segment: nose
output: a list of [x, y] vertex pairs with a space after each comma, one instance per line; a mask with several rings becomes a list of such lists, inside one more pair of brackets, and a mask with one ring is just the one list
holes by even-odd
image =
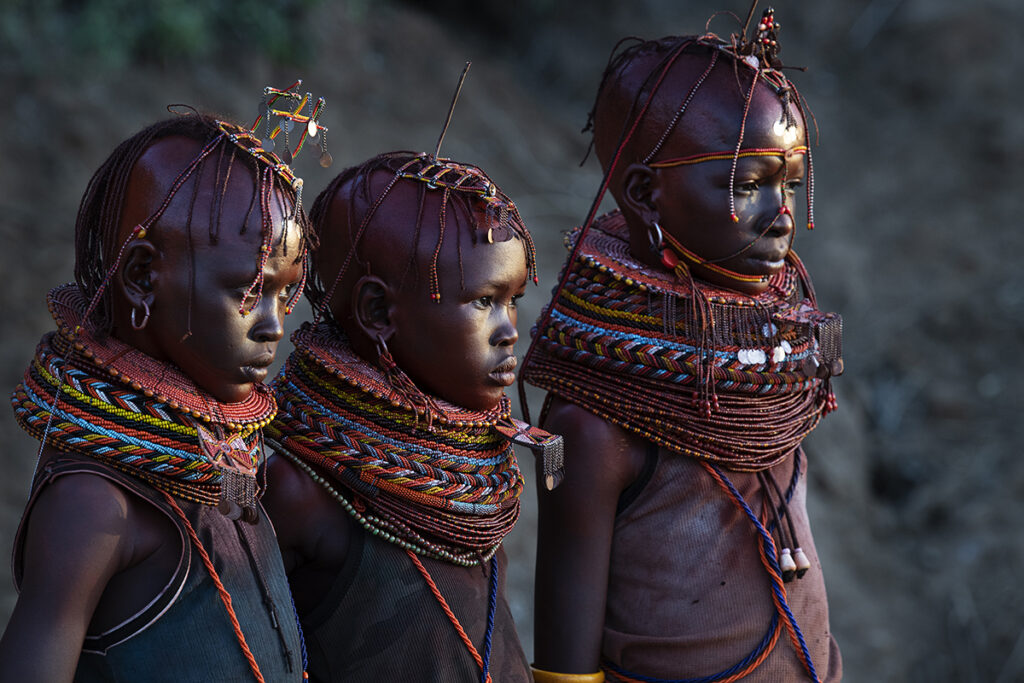
[[491, 338], [491, 344], [495, 346], [505, 346], [510, 347], [514, 345], [518, 339], [518, 333], [516, 325], [516, 316], [513, 309], [509, 309], [510, 313], [503, 315], [500, 323], [494, 331]]
[[283, 307], [278, 305], [275, 298], [264, 296], [258, 306], [250, 313], [257, 316], [251, 329], [251, 335], [256, 342], [278, 342], [284, 337], [284, 327], [283, 322], [284, 314]]
[[786, 237], [793, 233], [795, 226], [795, 222], [790, 201], [783, 195], [780, 199], [780, 205], [775, 216], [772, 221], [771, 225], [765, 234], [770, 237]]

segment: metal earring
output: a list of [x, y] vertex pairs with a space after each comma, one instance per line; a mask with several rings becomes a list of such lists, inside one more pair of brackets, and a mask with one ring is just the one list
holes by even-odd
[[654, 253], [660, 255], [663, 245], [663, 233], [661, 228], [657, 221], [653, 221], [651, 226], [648, 226], [648, 233], [649, 245]]
[[136, 313], [138, 309], [134, 307], [131, 309], [130, 320], [133, 329], [137, 330], [141, 330], [146, 327], [147, 324], [150, 317], [150, 311], [148, 303], [143, 299], [142, 304], [144, 311], [144, 315], [141, 323], [136, 321]]

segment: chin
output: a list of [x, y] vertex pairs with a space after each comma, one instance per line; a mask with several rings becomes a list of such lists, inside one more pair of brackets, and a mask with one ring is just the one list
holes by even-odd
[[234, 384], [220, 384], [215, 387], [204, 387], [206, 391], [219, 401], [223, 403], [236, 403], [244, 401], [249, 397], [253, 390], [253, 384], [249, 382]]

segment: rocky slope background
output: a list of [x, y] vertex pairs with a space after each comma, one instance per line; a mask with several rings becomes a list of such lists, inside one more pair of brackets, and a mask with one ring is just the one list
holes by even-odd
[[[796, 79], [821, 125], [820, 147], [815, 148], [818, 228], [797, 236], [797, 247], [814, 275], [822, 305], [845, 315], [846, 374], [836, 383], [841, 408], [809, 439], [812, 517], [829, 588], [834, 631], [843, 650], [848, 681], [1024, 681], [1024, 541], [1018, 525], [1024, 514], [1023, 422], [1019, 416], [1024, 350], [1024, 238], [1020, 226], [1024, 125], [1017, 77], [1024, 66], [1024, 8], [1011, 0], [881, 0], [810, 3], [778, 1], [785, 62], [810, 68]], [[433, 148], [458, 73], [467, 59], [474, 63], [444, 148], [446, 156], [479, 163], [515, 198], [539, 245], [542, 284], [530, 291], [520, 319], [523, 335], [549, 293], [562, 259], [561, 232], [582, 220], [600, 178], [594, 159], [579, 167], [589, 139], [579, 133], [610, 48], [621, 36], [700, 32], [715, 9], [747, 10], [703, 1], [477, 2], [391, 2], [292, 0], [195, 3], [155, 0], [144, 6], [124, 1], [8, 0], [0, 11], [0, 80], [4, 85], [0, 171], [0, 311], [0, 387], [14, 387], [40, 335], [52, 326], [43, 301], [46, 288], [72, 278], [74, 214], [89, 177], [116, 144], [181, 101], [243, 121], [254, 118], [261, 88], [304, 78], [308, 90], [327, 97], [333, 169], [325, 173], [310, 156], [297, 162], [308, 188], [320, 188], [336, 171], [382, 150]], [[0, 414], [0, 548], [7, 553], [23, 507], [37, 448], [4, 409]], [[533, 496], [526, 495], [524, 518], [509, 540], [511, 598], [528, 654], [532, 649]], [[0, 622], [5, 622], [16, 600], [6, 563], [0, 563]], [[723, 35], [735, 30], [731, 18], [720, 15], [711, 28]]]

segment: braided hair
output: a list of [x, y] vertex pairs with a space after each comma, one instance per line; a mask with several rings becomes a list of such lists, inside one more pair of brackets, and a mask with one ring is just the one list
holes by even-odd
[[[756, 89], [767, 88], [780, 100], [788, 125], [796, 125], [791, 119], [789, 103], [796, 104], [804, 121], [813, 121], [813, 116], [793, 83], [783, 75], [775, 32], [777, 24], [761, 31], [762, 23], [756, 35], [750, 39], [734, 34], [728, 42], [709, 32], [700, 35], [668, 36], [653, 40], [630, 37], [620, 40], [612, 49], [583, 132], [592, 132], [591, 146], [606, 169], [616, 155], [620, 155], [611, 177], [609, 188], [618, 201], [620, 197], [623, 176], [631, 163], [649, 163], [659, 152], [674, 131], [682, 129], [681, 121], [688, 107], [706, 80], [714, 80], [708, 87], [719, 88], [735, 86], [736, 101], [744, 116]], [[670, 74], [690, 74], [687, 92], [672, 87], [649, 101], [651, 92]], [[805, 126], [805, 142], [808, 147], [808, 171], [807, 194], [809, 227], [813, 227], [813, 171], [809, 148], [810, 130]], [[731, 72], [727, 78], [708, 78], [726, 69]], [[740, 147], [743, 137], [742, 122], [736, 148]], [[759, 66], [753, 69], [741, 63], [748, 60]], [[768, 48], [762, 41], [770, 41]]]
[[[371, 269], [382, 270], [384, 265], [369, 263], [360, 256], [360, 244], [388, 240], [393, 246], [391, 263], [404, 262], [398, 284], [399, 288], [416, 285], [425, 276], [430, 299], [440, 301], [440, 295], [437, 277], [438, 255], [445, 239], [453, 235], [458, 245], [460, 276], [462, 269], [462, 239], [496, 242], [518, 239], [523, 243], [529, 275], [537, 281], [535, 246], [514, 204], [478, 167], [407, 151], [383, 153], [342, 172], [315, 199], [310, 213], [315, 239], [325, 249], [345, 255], [340, 267], [327, 266], [320, 252], [313, 256], [313, 271], [304, 288], [317, 316], [337, 324], [329, 305], [336, 291], [348, 291], [357, 279]], [[402, 202], [388, 200], [393, 190], [401, 185], [415, 189], [417, 198], [414, 209], [403, 215], [395, 215]], [[430, 237], [423, 232], [435, 210], [436, 214], [436, 243], [429, 244], [432, 254], [429, 264], [420, 264], [420, 249]], [[375, 175], [391, 176], [381, 191], [373, 179]], [[488, 217], [483, 221], [479, 220], [473, 209]], [[347, 310], [348, 302], [340, 301], [341, 310]]]
[[[267, 211], [270, 201], [291, 205], [294, 210], [282, 210], [283, 215], [292, 216], [301, 236], [300, 259], [312, 244], [313, 236], [308, 219], [297, 202], [297, 188], [290, 175], [283, 172], [275, 157], [250, 153], [239, 139], [246, 136], [247, 130], [192, 111], [153, 124], [119, 144], [90, 180], [79, 207], [75, 230], [75, 280], [86, 298], [92, 302], [90, 321], [96, 331], [103, 334], [111, 332], [113, 324], [113, 308], [110, 289], [106, 285], [118, 265], [119, 252], [122, 247], [121, 223], [130, 175], [141, 157], [159, 139], [178, 136], [197, 141], [204, 150], [181, 175], [164, 200], [165, 209], [190, 176], [195, 176], [189, 207], [190, 221], [198, 192], [198, 183], [206, 164], [215, 164], [215, 181], [217, 194], [212, 205], [209, 227], [210, 244], [217, 244], [221, 218], [221, 206], [233, 168], [240, 163], [251, 173], [256, 185], [240, 232], [244, 232], [253, 211], [262, 213], [261, 228], [264, 244], [272, 240], [273, 224]], [[157, 230], [162, 209], [150, 217]], [[289, 229], [293, 222], [287, 221], [285, 229]]]

